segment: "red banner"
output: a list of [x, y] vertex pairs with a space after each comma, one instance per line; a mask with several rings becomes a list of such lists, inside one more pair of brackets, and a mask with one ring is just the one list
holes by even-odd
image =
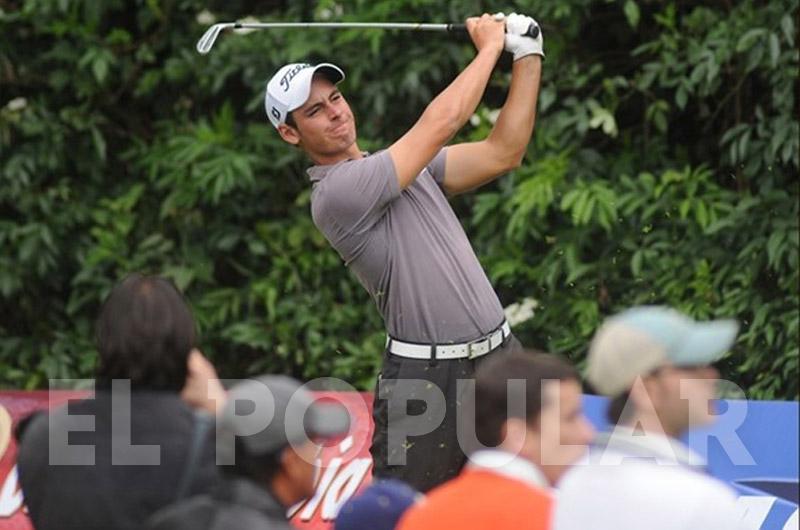
[[[325, 530], [331, 527], [331, 523], [341, 504], [371, 481], [371, 458], [369, 452], [372, 430], [371, 414], [372, 394], [351, 392], [320, 392], [316, 395], [321, 399], [338, 401], [347, 408], [351, 419], [351, 430], [348, 437], [337, 444], [325, 447], [321, 454], [315, 496], [291, 508], [291, 521], [301, 529]], [[16, 422], [35, 411], [61, 405], [69, 400], [82, 398], [89, 395], [85, 392], [51, 392], [43, 391], [25, 392], [5, 391], [0, 393], [0, 530], [34, 530], [27, 516], [17, 478], [15, 462], [16, 456], [16, 444], [13, 433]]]

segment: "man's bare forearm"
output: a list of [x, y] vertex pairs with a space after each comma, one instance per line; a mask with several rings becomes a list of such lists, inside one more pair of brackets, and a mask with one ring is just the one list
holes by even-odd
[[535, 120], [541, 73], [541, 58], [537, 55], [530, 55], [514, 62], [512, 69], [512, 80], [507, 99], [487, 140], [519, 163], [524, 155], [532, 134]]
[[498, 58], [502, 50], [485, 48], [480, 50], [471, 63], [457, 76], [455, 80], [436, 97], [428, 106], [424, 112], [423, 119], [446, 123], [448, 131], [448, 137], [442, 141], [442, 145], [461, 128], [475, 111], [482, 97]]
[[485, 14], [480, 17], [472, 17], [466, 20], [466, 27], [478, 51], [477, 55], [463, 71], [430, 103], [414, 126], [388, 149], [394, 165], [401, 190], [410, 185], [422, 170], [467, 121], [479, 103], [497, 60], [504, 46], [505, 24]]

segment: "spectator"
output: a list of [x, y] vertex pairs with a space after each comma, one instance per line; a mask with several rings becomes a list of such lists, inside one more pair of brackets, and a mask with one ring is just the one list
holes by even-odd
[[313, 396], [296, 381], [286, 376], [263, 376], [239, 384], [230, 391], [228, 399], [218, 418], [217, 439], [218, 460], [226, 476], [225, 484], [214, 493], [191, 498], [162, 510], [153, 517], [149, 527], [153, 530], [243, 530], [290, 529], [285, 515], [289, 507], [314, 494], [315, 461], [321, 447], [311, 439], [331, 438], [346, 433], [349, 425], [347, 413], [342, 407], [314, 402]]
[[[510, 354], [489, 359], [476, 373], [475, 398], [475, 424], [478, 441], [489, 447], [471, 453], [469, 462], [459, 476], [431, 491], [425, 502], [413, 507], [401, 520], [399, 530], [419, 530], [437, 528], [465, 530], [490, 529], [494, 530], [517, 529], [540, 530], [550, 528], [553, 505], [549, 487], [555, 483], [570, 464], [580, 458], [594, 432], [583, 415], [581, 405], [581, 388], [577, 372], [565, 362], [552, 355], [528, 353]], [[524, 394], [520, 395], [518, 386], [509, 386], [513, 383], [524, 383]]]
[[181, 391], [206, 408], [213, 408], [213, 401], [207, 398], [206, 391], [222, 392], [213, 368], [196, 349], [195, 323], [187, 303], [172, 283], [163, 278], [133, 274], [114, 287], [102, 307], [97, 324], [97, 344], [99, 355], [94, 396], [28, 419], [17, 434], [21, 437], [18, 456], [19, 479], [32, 522], [37, 530], [116, 530], [139, 529], [152, 513], [184, 494], [208, 491], [219, 481], [212, 444], [194, 444], [203, 439], [212, 416], [196, 414], [180, 395]]
[[665, 307], [636, 307], [607, 320], [594, 336], [588, 356], [588, 379], [599, 392], [613, 397], [608, 410], [609, 420], [616, 425], [612, 433], [599, 436], [586, 462], [574, 467], [561, 483], [555, 523], [557, 530], [629, 530], [645, 528], [649, 530], [730, 530], [739, 527], [734, 495], [721, 483], [704, 473], [702, 459], [677, 439], [690, 428], [710, 423], [713, 417], [709, 411], [709, 402], [714, 396], [718, 372], [709, 365], [730, 348], [736, 336], [737, 324], [731, 319], [700, 323]]
[[404, 482], [394, 479], [385, 479], [375, 481], [362, 492], [348, 500], [340, 509], [335, 522], [334, 530], [394, 530], [403, 514], [413, 505], [422, 499], [423, 495]]

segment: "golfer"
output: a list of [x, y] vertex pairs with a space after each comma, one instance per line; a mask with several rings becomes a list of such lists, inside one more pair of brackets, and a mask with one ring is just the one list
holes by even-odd
[[[465, 460], [456, 433], [457, 379], [472, 379], [476, 365], [489, 354], [515, 349], [519, 343], [512, 337], [500, 303], [446, 197], [474, 189], [520, 165], [533, 129], [543, 53], [542, 38], [533, 18], [515, 14], [467, 18], [466, 27], [478, 53], [465, 69], [429, 104], [415, 125], [386, 149], [369, 155], [358, 148], [354, 115], [337, 85], [344, 77], [343, 71], [333, 64], [290, 64], [281, 68], [268, 83], [264, 104], [269, 118], [285, 142], [301, 148], [316, 165], [307, 170], [313, 185], [311, 208], [315, 224], [374, 299], [386, 325], [388, 338], [374, 404], [373, 475], [400, 478], [422, 492], [458, 474]], [[512, 80], [507, 99], [491, 133], [483, 141], [446, 146], [475, 111], [503, 49], [513, 54]], [[522, 36], [534, 25], [536, 37]], [[390, 433], [414, 433], [400, 439]]]

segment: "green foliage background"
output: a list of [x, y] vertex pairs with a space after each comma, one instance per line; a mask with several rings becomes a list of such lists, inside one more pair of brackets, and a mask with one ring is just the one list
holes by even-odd
[[[99, 304], [112, 285], [130, 271], [160, 272], [173, 278], [190, 298], [201, 327], [203, 347], [228, 378], [273, 370], [307, 378], [333, 374], [366, 389], [372, 384], [384, 338], [380, 319], [370, 300], [311, 223], [304, 157], [281, 143], [262, 113], [264, 81], [284, 62], [305, 59], [335, 61], [349, 74], [342, 88], [358, 115], [362, 149], [377, 149], [397, 139], [473, 54], [470, 42], [441, 35], [374, 31], [278, 31], [222, 36], [209, 56], [198, 56], [193, 45], [211, 22], [252, 16], [262, 20], [457, 21], [474, 14], [500, 10], [530, 13], [543, 24], [547, 55], [536, 131], [523, 167], [477, 193], [455, 200], [455, 205], [505, 305], [530, 296], [539, 302], [535, 317], [514, 329], [526, 344], [564, 353], [580, 364], [593, 331], [604, 316], [634, 303], [673, 304], [699, 318], [734, 316], [743, 324], [738, 343], [720, 367], [753, 398], [798, 399], [798, 0], [768, 1], [533, 0], [514, 2], [406, 0], [203, 2], [196, 0], [4, 0], [0, 2], [0, 385], [36, 389], [52, 378], [91, 376], [94, 363], [92, 328]], [[465, 127], [460, 139], [480, 137], [488, 131], [510, 77], [507, 61], [498, 70], [475, 122]]]

